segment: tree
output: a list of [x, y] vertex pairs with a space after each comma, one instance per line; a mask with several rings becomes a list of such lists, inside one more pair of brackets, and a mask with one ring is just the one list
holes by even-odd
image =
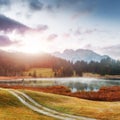
[[37, 77], [37, 74], [35, 70], [34, 69], [33, 76], [33, 77]]

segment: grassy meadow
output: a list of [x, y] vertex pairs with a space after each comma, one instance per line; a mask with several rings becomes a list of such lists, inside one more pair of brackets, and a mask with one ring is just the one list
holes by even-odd
[[[87, 117], [96, 118], [102, 120], [120, 120], [120, 102], [103, 102], [86, 100], [73, 97], [71, 97], [60, 95], [53, 94], [49, 93], [37, 92], [29, 90], [21, 90], [27, 94], [36, 101], [41, 104], [51, 109], [57, 110], [57, 111], [70, 114], [83, 116]], [[40, 120], [54, 120], [56, 119], [34, 112], [25, 106], [20, 102], [18, 101], [16, 97], [12, 96], [11, 94], [6, 91], [2, 90], [0, 90], [0, 97], [1, 95], [0, 102], [0, 120]]]
[[58, 111], [75, 115], [79, 115], [88, 117], [95, 118], [102, 120], [120, 120], [120, 102], [105, 102], [93, 101], [81, 99], [73, 97], [69, 97], [65, 96], [52, 94], [48, 93], [37, 92], [29, 91], [25, 91], [25, 92], [39, 103], [45, 106]]
[[13, 96], [6, 91], [2, 90], [0, 90], [0, 120], [29, 120], [27, 119], [32, 120], [55, 120], [55, 119], [47, 116], [41, 115], [43, 114], [39, 114], [35, 112], [34, 112], [28, 108], [26, 107]]
[[35, 77], [33, 76], [38, 77], [54, 77], [54, 73], [52, 69], [50, 68], [33, 68], [29, 70], [24, 72], [24, 75], [27, 76], [32, 76]]

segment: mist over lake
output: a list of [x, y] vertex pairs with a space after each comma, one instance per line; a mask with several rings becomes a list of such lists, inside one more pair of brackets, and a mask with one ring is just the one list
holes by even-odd
[[71, 78], [37, 78], [25, 79], [25, 81], [24, 81], [26, 85], [35, 86], [48, 86], [61, 85], [66, 86], [70, 88], [72, 92], [81, 91], [98, 91], [101, 87], [106, 86], [116, 86], [120, 85], [120, 80], [110, 80], [95, 78], [91, 78], [77, 77], [73, 78], [75, 77]]

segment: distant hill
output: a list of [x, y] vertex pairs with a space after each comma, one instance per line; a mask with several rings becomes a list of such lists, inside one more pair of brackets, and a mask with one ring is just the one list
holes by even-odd
[[[87, 72], [92, 73], [96, 73], [102, 75], [107, 75], [105, 74], [112, 75], [120, 75], [120, 62], [112, 59], [107, 56], [102, 56], [94, 52], [89, 50], [84, 50], [80, 49], [75, 51], [73, 50], [66, 50], [62, 53], [57, 54], [57, 55], [61, 55], [61, 57], [56, 57], [46, 53], [42, 54], [28, 54], [17, 52], [8, 52], [0, 50], [0, 76], [22, 76], [25, 71], [28, 71], [34, 68], [49, 68], [53, 70], [55, 78], [56, 77], [68, 77], [73, 76], [73, 72], [75, 71], [76, 75], [81, 76], [82, 76], [83, 73]], [[96, 63], [97, 62], [90, 62], [91, 60], [94, 61], [100, 61], [101, 59], [105, 59], [100, 62]], [[67, 60], [73, 61], [74, 63], [74, 64], [68, 61]], [[81, 61], [81, 60], [88, 61], [86, 62]], [[75, 61], [80, 61], [82, 62], [77, 62]], [[35, 73], [36, 73], [35, 69], [34, 72]], [[89, 62], [91, 63], [86, 63]], [[31, 73], [28, 75], [30, 75]], [[34, 75], [33, 73], [32, 75]], [[62, 58], [64, 59], [61, 59]]]
[[78, 61], [82, 61], [83, 60], [87, 62], [94, 61], [99, 61], [97, 62], [101, 61], [101, 60], [109, 57], [110, 58], [109, 56], [105, 55], [101, 56], [103, 55], [98, 54], [91, 50], [85, 49], [80, 49], [74, 50], [70, 49], [66, 49], [66, 51], [65, 49], [63, 53], [57, 52], [53, 53], [54, 56], [67, 60], [74, 62]]
[[55, 68], [55, 66], [58, 66], [58, 68], [62, 66], [64, 66], [68, 64], [69, 65], [70, 63], [65, 60], [51, 55], [46, 53], [36, 54], [29, 54], [18, 52], [9, 52], [0, 50], [0, 76], [17, 76], [22, 75], [23, 72], [30, 69], [35, 68]]

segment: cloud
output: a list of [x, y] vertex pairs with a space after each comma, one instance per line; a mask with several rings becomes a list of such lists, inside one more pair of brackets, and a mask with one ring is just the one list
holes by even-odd
[[47, 40], [50, 41], [56, 40], [55, 39], [59, 36], [56, 34], [53, 34], [49, 35]]
[[0, 13], [2, 13], [7, 10], [10, 10], [11, 8], [11, 1], [9, 0], [0, 0]]
[[44, 6], [43, 3], [40, 2], [40, 0], [30, 0], [30, 3], [29, 4], [31, 9], [34, 10], [41, 10], [43, 7]]
[[92, 34], [92, 33], [97, 31], [97, 29], [88, 29], [84, 31], [84, 34]]
[[120, 44], [116, 44], [118, 45], [113, 45], [101, 48], [100, 49], [103, 53], [107, 54], [114, 58], [120, 59]]
[[69, 33], [64, 33], [63, 36], [63, 38], [67, 39], [71, 37], [71, 34]]
[[47, 25], [38, 25], [36, 29], [40, 32], [45, 31], [49, 28], [48, 27]]
[[119, 54], [120, 56], [120, 44], [118, 45], [109, 46], [104, 48], [103, 49], [108, 52], [112, 52], [113, 54], [113, 52], [118, 55]]
[[77, 29], [74, 34], [76, 36], [77, 35], [78, 36], [82, 34], [81, 30], [79, 29]]
[[46, 6], [46, 8], [47, 10], [53, 12], [53, 6], [49, 4]]
[[[93, 9], [95, 5], [95, 1], [97, 0], [91, 0], [93, 1], [89, 0], [0, 0], [0, 5], [4, 5], [6, 6], [11, 5], [11, 7], [11, 8], [15, 6], [12, 6], [13, 5], [19, 5], [21, 10], [21, 7], [23, 7], [22, 9], [26, 10], [24, 9], [31, 10], [33, 12], [37, 12], [43, 10], [47, 10], [49, 12], [54, 12], [58, 10], [59, 9], [63, 11], [64, 9], [64, 13], [67, 11], [72, 12], [70, 11], [74, 11], [74, 13], [75, 11], [75, 15], [73, 14], [73, 18], [75, 16], [75, 18], [80, 15], [82, 15], [88, 14], [89, 11], [90, 13]], [[76, 14], [80, 14], [78, 15], [76, 15]]]
[[27, 1], [28, 6], [31, 10], [36, 11], [47, 10], [49, 12], [56, 12], [57, 10], [61, 10], [63, 11], [64, 9], [64, 13], [74, 11], [75, 13], [72, 18], [75, 16], [75, 18], [79, 16], [80, 15], [86, 15], [92, 12], [95, 7], [96, 3], [96, 0], [25, 0], [23, 1]]
[[0, 0], [0, 6], [5, 5], [3, 6], [7, 6], [11, 4], [11, 1], [9, 0]]
[[29, 1], [29, 5], [30, 9], [35, 10], [42, 10], [42, 9], [44, 5], [40, 0], [29, 0], [28, 3]]
[[95, 32], [102, 33], [109, 33], [109, 31], [108, 30], [104, 30], [97, 28], [91, 28], [93, 29], [88, 29], [84, 30], [84, 32], [82, 33], [87, 34], [91, 34]]
[[6, 32], [10, 32], [15, 31], [20, 33], [24, 33], [26, 30], [30, 29], [30, 28], [18, 22], [3, 15], [0, 15], [0, 31]]
[[5, 33], [10, 33], [14, 31], [17, 33], [22, 34], [29, 32], [33, 32], [36, 33], [45, 31], [49, 28], [48, 27], [47, 25], [38, 25], [37, 28], [31, 28], [19, 22], [9, 18], [3, 15], [0, 15], [0, 31], [4, 32]]
[[78, 28], [74, 31], [74, 35], [77, 36], [83, 35], [86, 34], [91, 34], [95, 32], [104, 32], [96, 28], [90, 29], [84, 29], [83, 31], [83, 28]]
[[90, 44], [87, 44], [83, 47], [86, 49], [92, 49], [94, 47]]
[[[11, 6], [14, 7], [14, 5], [19, 5], [20, 7], [23, 7], [22, 9], [28, 9], [28, 8], [31, 9], [32, 11], [38, 11], [38, 10], [42, 10], [43, 7], [44, 7], [44, 4], [41, 2], [41, 0], [0, 0], [0, 6], [8, 7]], [[20, 9], [21, 9], [21, 8]]]
[[18, 41], [12, 41], [9, 39], [10, 38], [4, 35], [0, 35], [0, 47], [4, 47], [9, 46], [14, 44], [18, 44], [20, 42]]
[[92, 12], [90, 11], [94, 9], [92, 8], [94, 8], [96, 4], [96, 0], [91, 0], [93, 1], [89, 0], [55, 0], [55, 1], [57, 8], [63, 8], [67, 10], [70, 10], [71, 9], [78, 12], [83, 11], [83, 12], [85, 11], [89, 12], [88, 11]]
[[84, 17], [82, 16], [87, 16], [92, 13], [93, 9], [92, 8], [88, 8], [88, 9], [81, 11], [79, 11], [72, 15], [71, 18], [73, 20], [75, 20], [81, 17], [81, 16]]
[[82, 2], [80, 1], [84, 1], [82, 0], [55, 0], [57, 5], [59, 6], [57, 7], [61, 7], [67, 5], [67, 6], [77, 4]]

